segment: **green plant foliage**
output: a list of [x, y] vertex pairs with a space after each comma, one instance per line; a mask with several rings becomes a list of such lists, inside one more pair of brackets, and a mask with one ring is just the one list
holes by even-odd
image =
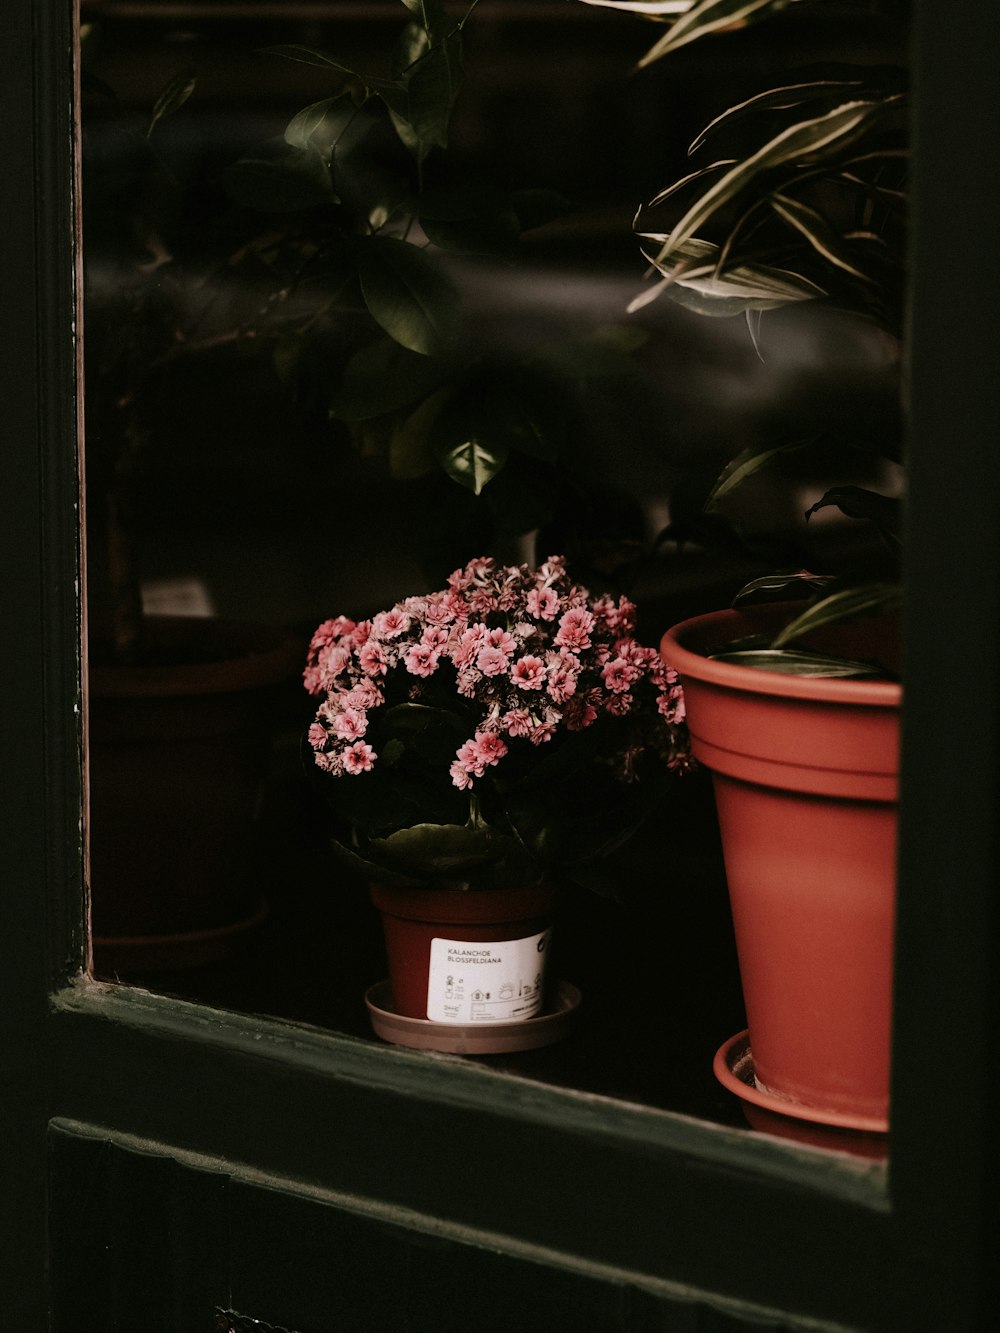
[[846, 588], [822, 598], [781, 630], [772, 641], [772, 648], [780, 649], [812, 632], [852, 620], [873, 616], [881, 616], [897, 611], [902, 605], [902, 590], [898, 584], [882, 582]]
[[461, 332], [461, 321], [456, 288], [446, 273], [418, 248], [392, 236], [373, 235], [357, 240], [356, 257], [363, 298], [374, 319], [397, 342], [414, 352], [429, 356], [447, 356], [455, 350]]

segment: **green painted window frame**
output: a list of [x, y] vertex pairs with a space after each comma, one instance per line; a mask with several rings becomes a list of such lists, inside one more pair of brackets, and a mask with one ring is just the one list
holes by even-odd
[[[971, 0], [914, 3], [916, 198], [909, 363], [910, 469], [906, 703], [891, 1151], [888, 1171], [700, 1122], [272, 1020], [246, 1018], [89, 980], [85, 973], [81, 836], [81, 639], [74, 222], [71, 0], [5, 0], [0, 130], [8, 211], [1, 254], [0, 346], [4, 348], [3, 566], [5, 815], [0, 1023], [9, 1116], [9, 1168], [0, 1255], [28, 1320], [44, 1305], [46, 1285], [45, 1165], [50, 1121], [92, 1126], [307, 1189], [335, 1203], [438, 1227], [475, 1243], [524, 1248], [550, 1262], [649, 1285], [684, 1302], [744, 1310], [748, 1319], [776, 1311], [856, 1329], [976, 1329], [986, 1314], [991, 1252], [997, 1239], [994, 1033], [998, 1015], [995, 950], [1000, 672], [1000, 491], [997, 252], [986, 146], [1000, 141], [1000, 92], [992, 61], [1000, 39], [1000, 12]], [[472, 1209], [461, 1179], [440, 1170], [446, 1151], [474, 1153], [491, 1201]], [[530, 1178], [533, 1208], [519, 1206]]]

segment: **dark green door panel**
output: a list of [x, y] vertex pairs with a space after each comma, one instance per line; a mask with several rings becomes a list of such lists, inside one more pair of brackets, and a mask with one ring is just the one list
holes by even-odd
[[509, 1237], [488, 1245], [470, 1231], [466, 1236], [426, 1216], [380, 1213], [360, 1199], [331, 1199], [294, 1191], [286, 1183], [253, 1179], [226, 1166], [85, 1126], [62, 1123], [50, 1127], [50, 1174], [55, 1333], [198, 1333], [214, 1329], [217, 1312], [226, 1311], [295, 1333], [427, 1333], [468, 1328], [483, 1333], [734, 1333], [748, 1328], [835, 1330], [836, 1325], [787, 1321], [776, 1313], [731, 1302], [710, 1304], [689, 1291], [627, 1280], [626, 1275], [581, 1264], [569, 1267], [546, 1262]]

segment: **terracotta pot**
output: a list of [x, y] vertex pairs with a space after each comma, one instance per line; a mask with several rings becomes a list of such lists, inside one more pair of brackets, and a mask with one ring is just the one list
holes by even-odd
[[543, 1008], [545, 970], [555, 894], [548, 886], [474, 891], [398, 888], [377, 884], [371, 886], [371, 898], [382, 915], [394, 1010], [407, 1018], [457, 1025], [497, 1025], [524, 1022], [537, 1016]]
[[[756, 1083], [765, 1094], [796, 1105], [813, 1119], [871, 1131], [887, 1128], [894, 921], [900, 686], [888, 681], [789, 676], [711, 660], [709, 655], [781, 618], [780, 608], [745, 613], [727, 611], [690, 619], [667, 632], [660, 647], [663, 658], [683, 679], [694, 755], [713, 773]], [[877, 645], [861, 643], [853, 628], [842, 652], [851, 656], [869, 656]]]
[[102, 975], [167, 969], [207, 962], [232, 953], [264, 913], [258, 876], [255, 872], [255, 808], [265, 770], [280, 688], [296, 676], [303, 648], [277, 630], [204, 619], [153, 617], [147, 626], [158, 665], [92, 668], [89, 678], [90, 890], [95, 966]]

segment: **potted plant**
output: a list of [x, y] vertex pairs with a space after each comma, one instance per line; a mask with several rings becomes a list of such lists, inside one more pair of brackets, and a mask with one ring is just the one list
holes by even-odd
[[[713, 771], [749, 1028], [719, 1049], [715, 1072], [744, 1101], [773, 1112], [849, 1129], [884, 1132], [888, 1124], [898, 738], [901, 693], [898, 678], [898, 496], [844, 483], [819, 496], [805, 517], [830, 506], [875, 525], [892, 557], [872, 571], [787, 570], [756, 580], [737, 597], [737, 608], [696, 617], [666, 632], [660, 651], [684, 682], [693, 755]], [[634, 301], [633, 309], [663, 294], [707, 315], [744, 314], [759, 349], [762, 312], [793, 303], [824, 302], [875, 324], [896, 344], [901, 336], [906, 153], [905, 82], [898, 68], [839, 67], [793, 73], [718, 115], [695, 140], [692, 152], [708, 144], [718, 156], [672, 183], [638, 211], [636, 229], [658, 282]], [[583, 0], [645, 15], [668, 26], [642, 64], [646, 65], [712, 32], [744, 27], [786, 7], [774, 0], [701, 0], [677, 18], [678, 6], [654, 0]], [[743, 452], [728, 464], [707, 498], [710, 510], [767, 465], [810, 442], [777, 439]], [[871, 442], [849, 437], [835, 441], [847, 475]], [[876, 443], [897, 464], [900, 438], [891, 434]], [[899, 19], [903, 6], [886, 5], [889, 19]]]
[[308, 767], [334, 812], [333, 845], [342, 861], [371, 884], [371, 896], [383, 915], [392, 991], [379, 1003], [370, 1002], [377, 1032], [395, 1041], [439, 1049], [500, 1049], [497, 1045], [469, 1044], [477, 1027], [507, 1050], [552, 1039], [542, 1028], [544, 959], [557, 888], [571, 878], [615, 877], [611, 854], [666, 797], [675, 778], [688, 768], [682, 696], [675, 672], [633, 638], [634, 608], [626, 598], [596, 597], [572, 581], [563, 558], [552, 557], [536, 569], [477, 558], [451, 575], [446, 589], [406, 599], [360, 624], [342, 616], [323, 622], [312, 639], [305, 675], [306, 688], [321, 701], [307, 735]]

